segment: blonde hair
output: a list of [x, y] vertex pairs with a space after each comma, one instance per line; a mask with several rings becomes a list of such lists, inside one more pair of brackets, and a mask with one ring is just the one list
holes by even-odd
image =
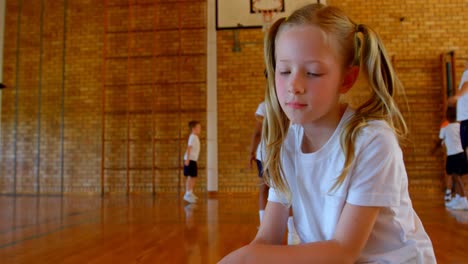
[[273, 24], [265, 39], [264, 51], [268, 80], [268, 87], [265, 94], [266, 118], [263, 127], [262, 137], [266, 145], [265, 180], [268, 184], [284, 194], [287, 199], [291, 202], [291, 192], [284, 175], [281, 159], [282, 146], [289, 128], [289, 120], [281, 108], [276, 94], [275, 79], [275, 42], [283, 29], [299, 25], [313, 25], [318, 27], [328, 36], [332, 36], [335, 41], [335, 48], [342, 60], [343, 68], [354, 66], [359, 66], [361, 71], [368, 83], [370, 91], [370, 97], [356, 109], [355, 114], [347, 121], [340, 135], [340, 142], [345, 158], [344, 166], [331, 190], [341, 185], [345, 179], [355, 159], [355, 143], [361, 129], [371, 120], [385, 120], [401, 141], [407, 133], [407, 127], [402, 115], [396, 104], [394, 98], [403, 88], [392, 67], [389, 58], [382, 42], [377, 33], [367, 26], [354, 23], [343, 11], [335, 7], [318, 4], [310, 4], [295, 11], [287, 18], [281, 18]]

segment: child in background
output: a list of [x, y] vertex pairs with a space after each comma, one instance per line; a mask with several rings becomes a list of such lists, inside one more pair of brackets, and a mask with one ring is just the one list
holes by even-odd
[[[394, 72], [384, 46], [377, 34], [368, 26], [355, 23], [338, 8], [317, 4], [310, 4], [293, 12], [291, 16], [280, 19], [273, 24], [266, 38], [264, 51], [269, 83], [265, 98], [266, 114], [262, 135], [266, 147], [265, 176], [270, 188], [264, 218], [255, 238], [250, 244], [230, 253], [220, 263], [425, 263], [436, 263], [432, 244], [412, 206], [408, 191], [408, 181], [399, 140], [406, 135], [407, 127], [394, 99], [395, 94], [403, 88]], [[355, 110], [340, 102], [340, 97], [354, 85], [359, 73], [363, 74], [370, 88], [370, 98]], [[283, 246], [282, 240], [291, 206], [293, 207], [295, 226], [301, 240], [301, 245]]]
[[201, 130], [201, 124], [197, 121], [189, 121], [189, 126], [191, 133], [188, 142], [188, 146], [186, 151], [184, 155], [184, 175], [186, 178], [186, 192], [184, 195], [184, 200], [190, 203], [195, 203], [198, 198], [193, 192], [193, 191], [198, 174], [197, 161], [199, 156], [200, 148], [200, 144], [199, 137]]
[[[441, 142], [445, 145], [447, 154], [446, 163], [446, 172], [448, 176], [451, 176], [453, 183], [454, 181], [456, 196], [445, 204], [447, 208], [455, 210], [468, 210], [468, 203], [465, 192], [464, 185], [461, 177], [468, 173], [468, 168], [465, 153], [462, 147], [460, 135], [460, 123], [456, 121], [456, 111], [455, 107], [449, 107], [447, 109], [446, 116], [449, 123], [448, 125], [441, 128], [439, 135]], [[446, 193], [447, 195], [448, 190], [447, 188]]]
[[250, 147], [249, 160], [249, 167], [252, 168], [252, 163], [255, 162], [257, 166], [258, 174], [259, 179], [260, 177], [259, 190], [259, 218], [261, 223], [263, 217], [264, 211], [267, 201], [269, 187], [265, 183], [263, 179], [263, 170], [262, 157], [264, 157], [264, 147], [261, 143], [261, 139], [262, 125], [265, 114], [265, 106], [263, 101], [258, 106], [254, 116], [256, 120], [254, 130], [252, 134]]
[[[451, 175], [448, 175], [444, 170], [444, 183], [446, 188], [445, 193], [444, 199], [445, 203], [451, 202], [452, 196], [453, 183]], [[442, 140], [438, 140], [434, 147], [433, 148], [430, 152], [432, 154], [434, 154], [440, 147], [443, 142]], [[446, 118], [445, 118], [441, 124], [440, 128], [441, 130], [445, 127], [449, 125], [449, 123]]]
[[[250, 146], [250, 150], [249, 167], [252, 168], [252, 164], [255, 160], [257, 166], [258, 174], [259, 179], [260, 177], [259, 192], [259, 214], [260, 222], [262, 222], [264, 213], [265, 206], [266, 206], [269, 188], [265, 183], [263, 179], [263, 159], [265, 156], [264, 145], [261, 141], [261, 136], [263, 120], [265, 115], [265, 105], [262, 101], [258, 106], [258, 107], [255, 113], [256, 124], [253, 132]], [[293, 215], [292, 217], [292, 210], [288, 219], [287, 226], [287, 241], [289, 245], [299, 244], [300, 240], [295, 229], [294, 224]]]

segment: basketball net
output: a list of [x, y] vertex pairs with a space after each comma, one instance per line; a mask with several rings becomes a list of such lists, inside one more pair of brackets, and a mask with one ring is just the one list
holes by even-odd
[[272, 24], [274, 20], [275, 15], [283, 9], [284, 0], [254, 0], [252, 1], [253, 5], [253, 8], [254, 12], [262, 14], [263, 20], [262, 32], [267, 33]]
[[272, 24], [274, 15], [275, 15], [276, 11], [272, 10], [263, 10], [259, 12], [262, 14], [263, 18], [263, 22], [262, 31], [266, 33], [270, 28]]

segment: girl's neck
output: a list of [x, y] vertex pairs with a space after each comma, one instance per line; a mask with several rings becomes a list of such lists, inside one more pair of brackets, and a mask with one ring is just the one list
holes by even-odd
[[346, 109], [347, 105], [341, 105], [329, 113], [328, 113], [326, 118], [324, 118], [313, 123], [303, 125], [304, 131], [301, 147], [303, 153], [312, 153], [318, 151], [322, 146], [326, 144], [335, 131]]

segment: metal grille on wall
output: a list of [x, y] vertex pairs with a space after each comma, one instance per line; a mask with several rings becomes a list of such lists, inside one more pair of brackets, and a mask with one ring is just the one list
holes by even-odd
[[[65, 112], [64, 103], [66, 56], [68, 1], [63, 0], [63, 9], [47, 10], [48, 14], [63, 15], [63, 24], [58, 24], [57, 28], [61, 27], [63, 31], [51, 36], [50, 29], [45, 27], [46, 13], [46, 0], [40, 0], [38, 9], [31, 5], [27, 5], [22, 1], [17, 1], [16, 50], [14, 68], [14, 87], [7, 92], [13, 93], [12, 140], [5, 145], [11, 144], [11, 151], [12, 161], [10, 165], [13, 171], [5, 176], [12, 179], [11, 186], [5, 186], [4, 193], [11, 194], [64, 194], [64, 135], [65, 125], [64, 118]], [[45, 53], [50, 52], [52, 44], [61, 43], [62, 49], [59, 56], [45, 59]], [[44, 71], [52, 64], [56, 65], [58, 74], [53, 76], [47, 75]], [[52, 170], [48, 169], [51, 164], [59, 164]], [[24, 41], [26, 33], [34, 36], [28, 36], [28, 41]], [[48, 138], [54, 138], [54, 144], [50, 144]]]
[[185, 52], [183, 48], [184, 33], [197, 31], [204, 32], [206, 25], [189, 25], [183, 22], [183, 13], [188, 3], [204, 6], [205, 1], [145, 1], [127, 0], [123, 1], [107, 0], [105, 4], [105, 11], [103, 56], [102, 125], [101, 193], [153, 193], [178, 191], [182, 183], [180, 179], [183, 153], [185, 149], [187, 135], [185, 125], [194, 116], [204, 119], [206, 114], [205, 103], [198, 107], [188, 106], [184, 101], [184, 86], [206, 86], [205, 76], [198, 80], [188, 80], [182, 77], [185, 65], [192, 58], [206, 58], [206, 48], [197, 52]]

